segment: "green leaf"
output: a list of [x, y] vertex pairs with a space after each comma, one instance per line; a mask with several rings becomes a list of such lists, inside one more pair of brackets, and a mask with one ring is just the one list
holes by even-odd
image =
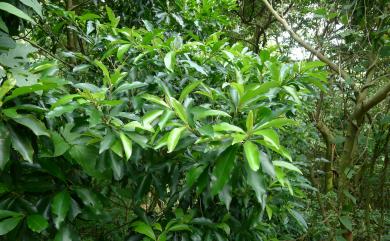
[[170, 232], [181, 231], [191, 231], [191, 229], [189, 225], [185, 224], [176, 224], [172, 226], [166, 231]]
[[208, 165], [199, 165], [192, 168], [187, 172], [186, 177], [186, 182], [188, 187], [192, 187], [196, 182], [207, 166]]
[[20, 18], [24, 19], [33, 23], [35, 23], [34, 20], [25, 13], [19, 9], [12, 5], [8, 3], [4, 2], [0, 2], [0, 10], [2, 10], [14, 15]]
[[280, 148], [280, 144], [279, 137], [275, 130], [271, 129], [263, 129], [261, 130], [257, 130], [252, 133], [255, 135], [263, 136], [264, 140], [272, 145], [276, 148], [278, 149]]
[[31, 7], [41, 18], [43, 18], [42, 11], [42, 7], [40, 3], [36, 0], [20, 0], [21, 2], [27, 6]]
[[13, 230], [19, 223], [23, 218], [24, 217], [19, 216], [18, 217], [14, 217], [5, 219], [0, 222], [0, 235], [4, 235]]
[[186, 110], [182, 104], [175, 99], [173, 98], [171, 98], [172, 107], [173, 107], [176, 114], [184, 123], [188, 123], [188, 118]]
[[14, 128], [9, 128], [12, 146], [15, 150], [19, 152], [23, 158], [25, 160], [31, 163], [33, 162], [33, 155], [34, 151], [30, 141], [29, 141], [25, 135], [21, 135], [17, 133], [12, 129]]
[[73, 145], [69, 151], [70, 156], [82, 167], [84, 172], [91, 176], [93, 176], [97, 175], [96, 163], [98, 151], [94, 148], [89, 146], [83, 145]]
[[262, 176], [257, 172], [250, 169], [247, 169], [247, 181], [248, 185], [250, 185], [255, 192], [256, 196], [257, 199], [260, 204], [262, 204], [262, 207], [265, 208], [266, 188], [264, 180], [264, 177]]
[[292, 171], [298, 172], [298, 173], [302, 174], [302, 173], [299, 168], [292, 164], [288, 162], [282, 161], [272, 161], [273, 165], [276, 166], [282, 167]]
[[165, 127], [166, 123], [172, 118], [173, 118], [174, 114], [174, 112], [170, 110], [164, 110], [164, 112], [160, 119], [160, 122], [159, 120], [158, 126], [159, 126], [161, 130]]
[[111, 25], [114, 28], [116, 28], [120, 20], [120, 18], [119, 17], [115, 17], [114, 13], [111, 8], [106, 5], [106, 10], [109, 21], [110, 19]]
[[19, 87], [14, 89], [11, 95], [7, 96], [4, 100], [4, 102], [10, 101], [11, 100], [19, 96], [43, 90], [43, 91], [53, 89], [59, 86], [57, 84], [49, 83], [45, 83], [44, 85], [42, 84], [36, 84], [28, 86]]
[[144, 94], [141, 96], [142, 98], [157, 104], [164, 106], [168, 108], [170, 108], [168, 104], [162, 99], [159, 97], [149, 94]]
[[254, 118], [253, 111], [249, 111], [246, 121], [246, 124], [247, 132], [250, 132], [253, 128], [254, 122]]
[[258, 170], [260, 166], [259, 151], [257, 145], [250, 141], [246, 141], [244, 144], [244, 150], [246, 158], [250, 167], [253, 171], [257, 171]]
[[167, 69], [172, 72], [174, 71], [174, 67], [176, 60], [176, 55], [175, 51], [171, 51], [167, 53], [164, 58], [164, 63]]
[[256, 87], [248, 89], [244, 94], [240, 100], [239, 107], [242, 107], [254, 102], [261, 98], [263, 94], [267, 93], [271, 88], [274, 88], [279, 87], [280, 84], [276, 81], [271, 81], [256, 86]]
[[7, 75], [7, 80], [4, 81], [1, 86], [0, 91], [0, 108], [2, 105], [2, 100], [7, 93], [15, 86], [16, 82], [15, 78], [10, 74]]
[[79, 241], [79, 237], [77, 235], [74, 231], [75, 230], [71, 229], [69, 225], [63, 225], [59, 231], [57, 233], [55, 237], [54, 241]]
[[212, 126], [214, 131], [221, 132], [238, 132], [245, 133], [244, 130], [239, 127], [236, 126], [225, 122], [221, 122], [223, 123], [219, 123]]
[[132, 224], [133, 228], [134, 226], [134, 231], [145, 235], [153, 240], [156, 240], [156, 237], [154, 233], [152, 228], [148, 225], [146, 223], [139, 221], [137, 221]]
[[121, 159], [111, 151], [109, 153], [109, 159], [111, 166], [111, 168], [113, 172], [114, 179], [118, 181], [122, 179], [124, 174], [124, 165]]
[[113, 95], [115, 95], [123, 92], [126, 91], [134, 89], [143, 87], [149, 85], [146, 83], [144, 83], [137, 81], [130, 83], [125, 83], [116, 88], [114, 92], [113, 91]]
[[53, 142], [54, 146], [54, 152], [53, 156], [59, 156], [64, 154], [70, 147], [69, 145], [59, 133], [55, 132], [51, 132], [51, 138]]
[[201, 120], [207, 117], [212, 116], [219, 116], [228, 117], [230, 118], [231, 116], [225, 112], [220, 110], [215, 110], [209, 109], [202, 107], [194, 107], [191, 109], [191, 113], [194, 115], [194, 119], [197, 120]]
[[54, 223], [56, 228], [59, 229], [61, 224], [65, 219], [70, 208], [71, 197], [67, 191], [63, 191], [61, 192], [56, 194], [52, 201], [51, 208], [52, 213], [55, 214]]
[[230, 176], [230, 174], [233, 169], [236, 158], [237, 150], [237, 146], [235, 145], [227, 148], [225, 151], [220, 154], [216, 161], [215, 168], [214, 166], [212, 181], [214, 178], [214, 180], [211, 185], [211, 191], [212, 195], [215, 195], [222, 190], [222, 189], [228, 181]]
[[46, 136], [50, 136], [50, 134], [43, 123], [32, 115], [22, 115], [22, 116], [17, 118], [13, 118], [14, 121], [18, 123], [27, 127], [33, 131], [36, 136], [44, 135]]
[[291, 86], [283, 86], [283, 87], [293, 98], [296, 103], [301, 104], [301, 100], [300, 100], [295, 88]]
[[47, 220], [41, 215], [37, 214], [33, 215], [31, 215], [27, 217], [27, 224], [28, 226], [32, 231], [40, 233], [41, 231], [45, 230], [48, 226], [49, 225]]
[[342, 216], [340, 217], [339, 218], [339, 219], [342, 225], [348, 230], [352, 232], [352, 222], [350, 218], [346, 216]]
[[260, 157], [262, 169], [262, 171], [269, 175], [269, 176], [274, 177], [275, 177], [275, 171], [274, 167], [272, 163], [269, 159], [266, 153], [260, 151]]
[[179, 98], [179, 102], [183, 102], [186, 97], [197, 87], [198, 87], [201, 82], [202, 84], [202, 81], [197, 81], [195, 82], [194, 82], [186, 86], [181, 93]]
[[125, 133], [121, 132], [120, 133], [120, 140], [121, 140], [124, 152], [125, 152], [126, 160], [129, 160], [132, 154], [132, 141], [127, 137]]
[[302, 215], [298, 212], [294, 210], [290, 209], [288, 210], [290, 213], [298, 223], [300, 226], [304, 228], [304, 230], [307, 230], [308, 228], [307, 224]]
[[131, 46], [131, 44], [124, 44], [120, 46], [119, 47], [117, 53], [117, 58], [120, 60], [122, 60], [125, 53], [127, 53]]
[[8, 162], [10, 158], [11, 139], [9, 133], [8, 129], [0, 122], [0, 170], [3, 170], [5, 166]]
[[19, 217], [24, 215], [21, 213], [16, 212], [7, 210], [0, 210], [0, 219], [2, 219], [10, 217]]
[[171, 153], [175, 148], [178, 143], [182, 133], [186, 128], [184, 127], [180, 127], [173, 129], [169, 134], [167, 142], [168, 152], [169, 153]]
[[116, 139], [114, 134], [108, 128], [107, 132], [104, 137], [100, 143], [99, 154], [100, 154], [105, 151], [111, 148], [111, 147], [114, 143]]
[[151, 111], [150, 111], [143, 116], [142, 121], [144, 125], [149, 125], [157, 118], [164, 113], [164, 110], [153, 110]]
[[274, 119], [270, 121], [266, 122], [255, 128], [255, 132], [257, 130], [263, 129], [274, 128], [280, 128], [286, 125], [296, 125], [296, 122], [294, 120], [283, 118], [277, 118], [279, 119]]

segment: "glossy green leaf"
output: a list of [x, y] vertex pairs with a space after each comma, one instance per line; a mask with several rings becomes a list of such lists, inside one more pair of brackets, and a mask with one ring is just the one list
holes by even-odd
[[264, 177], [257, 172], [250, 169], [248, 169], [247, 172], [247, 182], [248, 184], [255, 192], [257, 200], [261, 205], [262, 203], [262, 207], [265, 208], [266, 189]]
[[33, 131], [35, 135], [39, 136], [41, 135], [50, 136], [50, 134], [43, 123], [32, 115], [23, 115], [23, 116], [16, 118], [12, 119], [16, 122], [27, 127]]
[[169, 153], [173, 151], [178, 143], [181, 137], [181, 135], [186, 128], [184, 127], [180, 127], [173, 129], [169, 134], [167, 142], [168, 152]]
[[135, 82], [129, 83], [124, 83], [118, 87], [114, 90], [113, 95], [116, 95], [123, 92], [138, 88], [144, 87], [148, 85], [148, 84], [136, 81]]
[[167, 53], [164, 58], [164, 63], [166, 68], [172, 72], [174, 71], [174, 68], [176, 60], [176, 53], [173, 51], [171, 51]]
[[262, 129], [275, 128], [280, 128], [286, 125], [294, 125], [297, 123], [293, 120], [284, 118], [277, 118], [279, 119], [274, 119], [264, 123], [254, 129], [256, 130], [254, 131]]
[[132, 154], [132, 141], [127, 137], [125, 133], [121, 132], [120, 133], [120, 140], [121, 140], [124, 152], [125, 152], [126, 160], [129, 160]]
[[192, 187], [197, 181], [200, 176], [204, 171], [207, 166], [208, 165], [199, 165], [192, 168], [187, 172], [186, 177], [186, 182], [188, 187]]
[[137, 221], [132, 224], [133, 228], [134, 226], [134, 231], [145, 235], [153, 240], [156, 240], [156, 237], [153, 230], [150, 226], [145, 223], [140, 221]]
[[272, 145], [276, 148], [280, 148], [280, 143], [278, 134], [272, 129], [260, 129], [262, 130], [257, 130], [252, 133], [255, 135], [263, 136], [264, 140]]
[[162, 99], [159, 97], [149, 94], [144, 94], [141, 96], [142, 98], [154, 103], [161, 105], [165, 107], [170, 108], [168, 104]]
[[49, 225], [48, 221], [41, 215], [37, 214], [33, 214], [35, 215], [29, 215], [27, 218], [27, 224], [28, 226], [32, 231], [40, 233], [41, 232], [46, 229]]
[[308, 229], [308, 226], [305, 220], [302, 215], [298, 212], [294, 210], [290, 209], [289, 210], [290, 213], [299, 224], [302, 227], [306, 230]]
[[237, 147], [236, 145], [228, 147], [224, 152], [220, 154], [216, 161], [215, 167], [214, 167], [212, 176], [211, 191], [212, 195], [215, 195], [222, 190], [222, 189], [228, 181], [230, 176], [230, 174], [233, 169], [236, 158], [237, 152]]
[[259, 151], [257, 145], [250, 141], [246, 141], [244, 144], [244, 150], [245, 156], [251, 169], [254, 171], [256, 171], [259, 169], [260, 165]]
[[19, 217], [14, 217], [5, 219], [0, 222], [0, 235], [4, 235], [13, 230], [19, 224], [23, 217], [17, 216]]
[[219, 123], [212, 126], [214, 131], [221, 132], [236, 132], [245, 133], [244, 130], [237, 126], [224, 122], [220, 123]]
[[26, 136], [22, 135], [18, 134], [20, 133], [15, 132], [13, 128], [9, 128], [10, 136], [13, 149], [14, 149], [19, 152], [23, 159], [31, 163], [33, 162], [33, 155], [34, 151], [30, 141], [28, 140]]
[[55, 215], [54, 219], [54, 223], [56, 228], [59, 229], [61, 225], [64, 221], [67, 215], [70, 208], [71, 197], [67, 191], [63, 191], [58, 193], [54, 196], [54, 197], [52, 201], [51, 208], [52, 213]]
[[36, 0], [20, 0], [21, 2], [27, 6], [31, 7], [41, 18], [43, 18], [42, 11], [42, 7], [40, 3]]
[[292, 164], [288, 162], [282, 161], [272, 161], [273, 165], [276, 166], [282, 167], [292, 171], [298, 172], [298, 173], [302, 174], [301, 170], [299, 168]]
[[0, 10], [2, 10], [14, 15], [20, 18], [24, 19], [33, 23], [35, 23], [33, 19], [25, 13], [19, 9], [12, 5], [8, 3], [4, 2], [0, 2]]
[[2, 219], [10, 217], [19, 217], [24, 215], [21, 213], [8, 210], [0, 210], [0, 219]]
[[3, 170], [5, 166], [8, 162], [10, 160], [10, 156], [11, 140], [10, 135], [8, 129], [6, 129], [5, 125], [0, 122], [0, 170]]
[[117, 58], [120, 60], [122, 60], [125, 53], [127, 53], [131, 46], [131, 44], [122, 44], [124, 45], [120, 45], [117, 52]]
[[275, 171], [274, 167], [272, 163], [269, 159], [266, 153], [260, 151], [260, 159], [262, 170], [265, 173], [272, 177], [275, 177]]
[[181, 93], [179, 98], [179, 102], [183, 102], [186, 97], [196, 88], [203, 82], [201, 81], [197, 81], [192, 83], [191, 83], [185, 87]]
[[249, 132], [253, 129], [254, 121], [254, 116], [253, 111], [249, 111], [246, 121], [246, 124], [247, 132]]
[[186, 110], [182, 104], [175, 99], [173, 98], [171, 98], [172, 107], [173, 107], [176, 114], [184, 123], [188, 123], [188, 116]]

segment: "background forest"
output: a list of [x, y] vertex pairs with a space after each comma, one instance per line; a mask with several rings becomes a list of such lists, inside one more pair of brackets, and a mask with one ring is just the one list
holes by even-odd
[[390, 122], [390, 2], [385, 0], [159, 0], [1, 0], [0, 5], [0, 240], [109, 241], [186, 241], [228, 240], [249, 241], [390, 240], [389, 194]]

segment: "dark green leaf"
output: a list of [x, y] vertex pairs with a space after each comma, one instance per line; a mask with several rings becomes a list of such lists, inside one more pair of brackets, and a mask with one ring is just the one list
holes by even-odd
[[233, 170], [234, 164], [236, 157], [237, 151], [237, 147], [236, 145], [228, 147], [224, 152], [223, 151], [217, 159], [216, 162], [215, 166], [213, 170], [213, 174], [211, 187], [211, 191], [212, 195], [215, 195], [222, 190], [222, 189], [228, 181], [230, 176], [231, 171]]
[[49, 225], [47, 220], [42, 216], [38, 214], [34, 214], [36, 215], [31, 215], [27, 217], [27, 224], [30, 229], [35, 232], [39, 232], [38, 233], [46, 229], [48, 226]]

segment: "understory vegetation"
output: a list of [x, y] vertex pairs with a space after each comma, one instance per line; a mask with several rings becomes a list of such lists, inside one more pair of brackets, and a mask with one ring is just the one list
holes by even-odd
[[389, 193], [390, 123], [390, 3], [385, 0], [301, 0], [133, 0], [1, 0], [0, 5], [0, 240], [107, 241], [225, 241], [315, 241], [390, 240]]

